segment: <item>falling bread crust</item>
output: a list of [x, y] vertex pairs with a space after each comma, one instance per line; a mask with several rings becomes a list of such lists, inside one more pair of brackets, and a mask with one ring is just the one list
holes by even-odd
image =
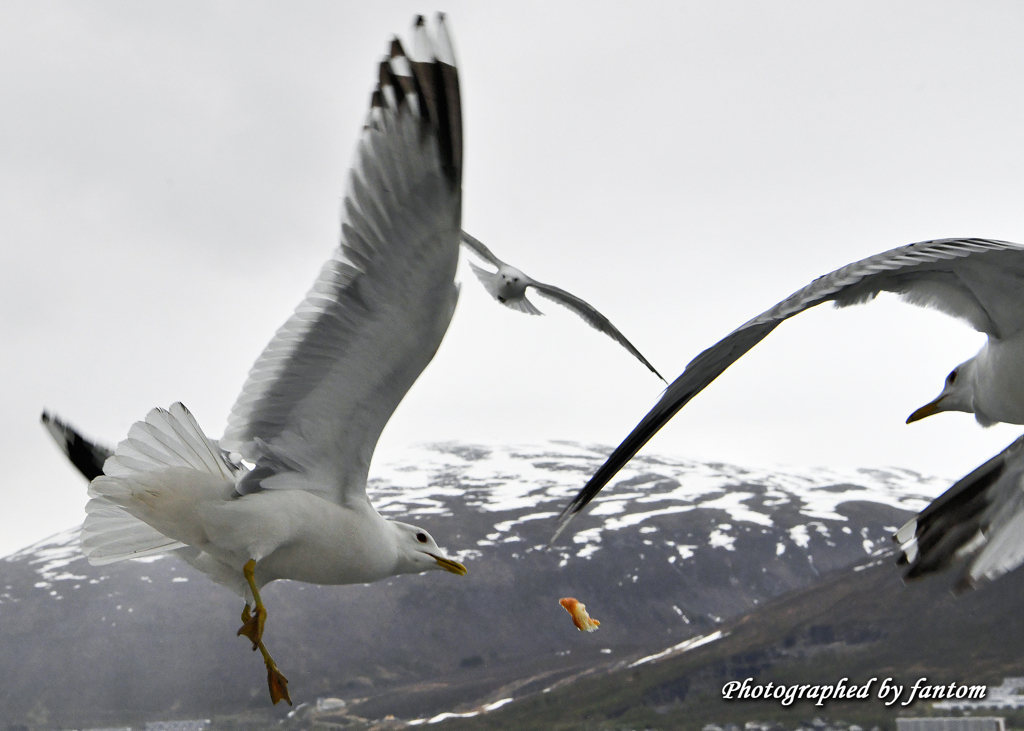
[[581, 631], [592, 632], [597, 630], [600, 623], [597, 619], [592, 619], [588, 614], [585, 605], [574, 598], [568, 597], [559, 600], [559, 604], [569, 612], [576, 627]]

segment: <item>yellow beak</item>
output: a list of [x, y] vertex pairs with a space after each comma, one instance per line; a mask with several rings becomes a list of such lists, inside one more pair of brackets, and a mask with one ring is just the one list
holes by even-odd
[[462, 576], [466, 575], [468, 572], [464, 565], [451, 559], [433, 554], [428, 554], [435, 560], [440, 567], [452, 573]]
[[907, 419], [905, 423], [909, 424], [935, 414], [941, 411], [939, 404], [945, 397], [941, 395], [940, 397], [913, 412]]

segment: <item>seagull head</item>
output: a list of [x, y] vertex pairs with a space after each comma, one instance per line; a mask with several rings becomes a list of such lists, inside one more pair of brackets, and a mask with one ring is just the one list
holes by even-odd
[[467, 570], [464, 565], [446, 556], [429, 533], [421, 528], [396, 521], [388, 521], [394, 531], [398, 553], [397, 573], [418, 573], [431, 570], [445, 570], [458, 575], [467, 575]]
[[969, 413], [975, 413], [976, 357], [960, 364], [947, 375], [942, 392], [932, 401], [913, 412], [907, 419], [908, 424], [940, 412], [951, 411], [959, 411]]
[[506, 264], [502, 264], [494, 276], [495, 291], [494, 296], [502, 302], [519, 299], [524, 296], [526, 287], [533, 281], [520, 270]]

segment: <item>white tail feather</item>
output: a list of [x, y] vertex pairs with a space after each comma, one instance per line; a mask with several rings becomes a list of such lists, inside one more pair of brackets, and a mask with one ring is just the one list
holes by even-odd
[[[98, 565], [176, 550], [187, 545], [162, 533], [137, 515], [146, 515], [147, 507], [139, 504], [137, 493], [142, 489], [152, 495], [155, 473], [185, 469], [196, 471], [201, 482], [208, 485], [223, 481], [233, 484], [234, 480], [217, 444], [205, 436], [193, 417], [183, 405], [175, 402], [169, 410], [153, 409], [142, 422], [135, 422], [127, 438], [118, 444], [114, 454], [104, 464], [104, 475], [94, 479], [89, 488], [91, 498], [86, 508], [87, 517], [82, 534], [82, 549], [92, 564]], [[213, 483], [203, 474], [217, 478]]]
[[187, 467], [231, 480], [231, 472], [221, 456], [219, 447], [206, 437], [189, 411], [181, 403], [175, 403], [167, 410], [158, 408], [151, 410], [144, 421], [135, 423], [129, 431], [128, 438], [117, 445], [114, 455], [104, 463], [104, 474], [113, 477], [128, 477], [137, 472], [149, 472], [171, 467]]
[[525, 295], [520, 298], [512, 300], [510, 299], [503, 303], [508, 307], [517, 311], [532, 315], [541, 315], [545, 314], [532, 304]]
[[170, 539], [140, 520], [129, 514], [122, 508], [101, 497], [93, 497], [86, 506], [87, 515], [81, 536], [81, 547], [91, 565], [102, 565], [124, 560], [169, 552], [184, 547], [183, 543]]

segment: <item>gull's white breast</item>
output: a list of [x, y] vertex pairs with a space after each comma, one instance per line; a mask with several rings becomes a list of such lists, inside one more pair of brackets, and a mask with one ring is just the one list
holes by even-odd
[[257, 577], [261, 585], [279, 578], [318, 584], [368, 583], [393, 575], [399, 557], [390, 526], [367, 502], [355, 501], [351, 507], [339, 505], [302, 490], [269, 490], [211, 506], [204, 511], [203, 522], [209, 527], [218, 551], [240, 566], [252, 556], [258, 559]]

